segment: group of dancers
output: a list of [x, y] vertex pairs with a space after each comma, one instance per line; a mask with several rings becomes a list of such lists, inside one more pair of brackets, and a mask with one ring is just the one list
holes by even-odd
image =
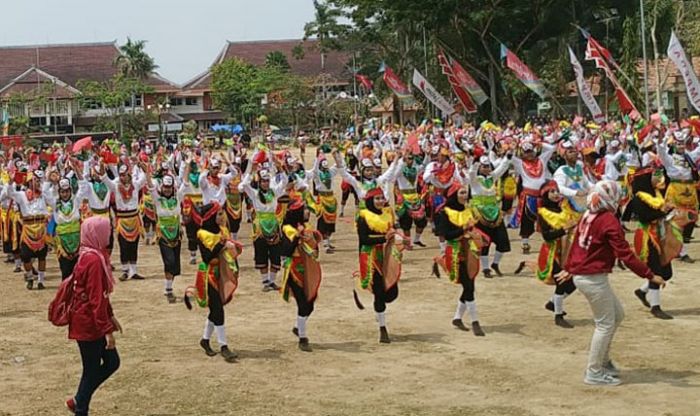
[[[44, 289], [48, 248], [58, 257], [62, 279], [71, 275], [79, 254], [81, 220], [94, 216], [107, 217], [112, 225], [109, 250], [118, 243], [122, 282], [143, 279], [137, 268], [141, 243], [158, 245], [163, 265], [164, 296], [170, 304], [177, 302], [172, 283], [181, 273], [181, 246], [186, 243], [190, 264], [198, 265], [194, 284], [186, 289], [185, 302], [191, 309], [193, 302], [209, 310], [200, 344], [208, 356], [218, 355], [209, 342], [215, 333], [222, 357], [233, 362], [238, 356], [227, 344], [224, 309], [238, 287], [239, 263], [244, 257], [239, 231], [242, 221], [252, 222], [253, 259], [264, 292], [281, 292], [284, 301], [294, 297], [298, 309], [293, 331], [301, 351], [312, 351], [306, 328], [323, 278], [320, 254], [334, 255], [333, 237], [338, 216], [343, 216], [351, 195], [355, 198], [354, 225], [358, 238], [358, 267], [354, 300], [362, 310], [361, 291], [371, 292], [381, 343], [391, 343], [385, 309], [398, 297], [402, 257], [423, 244], [424, 232], [429, 227], [439, 242], [440, 254], [433, 259], [433, 273], [439, 278], [443, 273], [461, 289], [452, 323], [457, 328], [483, 337], [475, 297], [476, 277], [503, 276], [501, 261], [512, 249], [507, 228], [519, 228], [523, 256], [532, 253], [530, 238], [540, 232], [543, 241], [536, 261], [522, 261], [515, 274], [530, 269], [539, 280], [555, 288], [545, 307], [554, 313], [554, 324], [565, 329], [574, 327], [565, 318], [564, 299], [577, 289], [565, 265], [582, 217], [595, 201], [591, 191], [600, 180], [618, 182], [623, 196], [616, 213], [626, 226], [635, 219], [634, 250], [639, 259], [665, 281], [672, 277], [672, 259], [693, 262], [686, 249], [697, 220], [700, 121], [690, 120], [670, 125], [634, 126], [615, 121], [604, 125], [562, 122], [533, 126], [498, 126], [489, 124], [442, 127], [429, 122], [413, 129], [391, 127], [341, 136], [327, 135], [309, 164], [287, 150], [275, 151], [260, 145], [252, 151], [238, 142], [221, 152], [185, 143], [168, 148], [136, 143], [117, 147], [97, 143], [75, 152], [65, 144], [43, 151], [11, 145], [3, 154], [0, 196], [3, 249], [18, 274], [23, 271], [27, 289]], [[661, 307], [659, 284], [648, 280], [634, 293], [656, 318], [673, 319]], [[340, 205], [335, 194], [339, 184], [341, 191]]]

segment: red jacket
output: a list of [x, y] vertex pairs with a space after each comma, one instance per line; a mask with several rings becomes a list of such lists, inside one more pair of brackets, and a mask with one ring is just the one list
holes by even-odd
[[613, 213], [608, 211], [598, 214], [590, 226], [590, 244], [587, 249], [579, 246], [579, 229], [577, 229], [575, 237], [571, 247], [569, 256], [564, 269], [568, 272], [575, 275], [589, 275], [607, 273], [611, 273], [616, 259], [619, 259], [638, 276], [649, 279], [653, 277], [653, 273], [646, 264], [641, 261], [633, 252], [625, 238], [624, 231], [619, 221]]
[[77, 282], [76, 290], [73, 295], [73, 310], [69, 324], [69, 339], [81, 341], [95, 341], [114, 331], [115, 329], [112, 319], [113, 314], [107, 291], [107, 281], [108, 277], [105, 273], [101, 261], [96, 254], [87, 253], [82, 255], [75, 267], [73, 275]]

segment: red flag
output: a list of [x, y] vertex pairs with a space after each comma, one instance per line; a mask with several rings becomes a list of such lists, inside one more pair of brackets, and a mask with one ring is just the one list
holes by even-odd
[[618, 100], [620, 108], [625, 115], [637, 110], [629, 97], [622, 87], [617, 77], [608, 64], [608, 60], [614, 63], [609, 51], [600, 45], [593, 37], [589, 36], [585, 56], [586, 60], [592, 60], [595, 62], [597, 69], [603, 69], [606, 75], [615, 88], [615, 94]]
[[396, 94], [398, 98], [402, 99], [406, 99], [411, 97], [410, 91], [406, 85], [393, 71], [390, 67], [386, 66], [383, 75], [383, 79], [387, 86]]
[[368, 76], [360, 74], [355, 74], [356, 79], [360, 82], [360, 83], [367, 91], [371, 91], [373, 88], [373, 83], [369, 78]]
[[413, 133], [410, 133], [407, 139], [406, 146], [404, 146], [414, 154], [416, 154], [416, 155], [421, 153], [421, 151], [417, 134]]
[[467, 113], [475, 113], [477, 110], [477, 106], [466, 91], [461, 85], [454, 73], [453, 68], [442, 49], [439, 49], [437, 55], [443, 74], [446, 75], [454, 93], [458, 97], [460, 102]]
[[91, 136], [87, 136], [77, 141], [73, 144], [72, 152], [75, 153], [82, 151], [84, 149], [91, 149], [93, 145], [92, 138]]
[[118, 158], [111, 150], [107, 149], [108, 150], [104, 150], [101, 154], [101, 156], [105, 164], [117, 164], [118, 162]]

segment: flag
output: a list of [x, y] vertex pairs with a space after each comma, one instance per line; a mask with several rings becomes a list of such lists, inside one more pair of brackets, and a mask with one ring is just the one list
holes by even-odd
[[542, 99], [544, 99], [547, 94], [546, 89], [541, 80], [513, 53], [508, 49], [505, 45], [501, 44], [501, 58], [505, 60], [506, 66], [513, 71], [515, 75], [524, 85], [530, 89]]
[[[596, 39], [591, 36], [591, 34], [584, 29], [579, 27], [579, 31], [580, 30], [584, 38], [594, 46], [592, 53], [598, 58], [603, 58], [607, 60], [611, 64], [618, 69], [620, 68], [612, 56], [611, 52], [601, 45]], [[589, 60], [588, 55], [585, 59]]]
[[572, 49], [569, 46], [568, 50], [569, 52], [570, 62], [573, 68], [576, 78], [578, 92], [586, 106], [587, 107], [596, 123], [601, 123], [604, 119], [603, 115], [597, 102], [589, 86], [584, 77], [583, 69]]
[[92, 138], [90, 135], [79, 140], [74, 143], [72, 148], [72, 152], [75, 153], [79, 152], [84, 149], [91, 149], [93, 145]]
[[442, 111], [445, 116], [449, 116], [455, 112], [454, 108], [451, 103], [438, 92], [423, 76], [417, 69], [414, 69], [413, 80], [413, 85], [417, 87], [426, 97], [433, 104]]
[[471, 96], [478, 106], [488, 100], [488, 97], [471, 75], [460, 65], [458, 61], [450, 57], [448, 57], [454, 75], [460, 84]]
[[443, 49], [438, 49], [438, 58], [442, 71], [447, 77], [453, 91], [458, 98], [464, 109], [467, 113], [474, 113], [478, 110], [476, 105], [465, 89], [461, 86], [459, 81], [453, 71], [452, 66], [442, 50]]
[[360, 74], [355, 74], [355, 77], [358, 82], [368, 91], [372, 91], [373, 87], [373, 83], [369, 78], [368, 76]]
[[9, 132], [9, 113], [7, 109], [3, 107], [2, 112], [2, 136], [8, 136]]
[[609, 66], [609, 62], [614, 63], [611, 57], [609, 61], [607, 57], [610, 53], [597, 42], [593, 37], [589, 35], [585, 55], [585, 59], [594, 61], [597, 69], [603, 69], [607, 77], [611, 82], [615, 88], [615, 94], [618, 100], [620, 108], [624, 114], [628, 114], [634, 111], [638, 112], [638, 111], [621, 85], [617, 77]]
[[688, 97], [694, 108], [698, 111], [700, 111], [700, 83], [690, 61], [688, 60], [686, 55], [679, 40], [676, 36], [674, 31], [672, 31], [667, 51], [667, 55], [674, 63], [683, 77]]
[[383, 79], [386, 84], [394, 93], [400, 99], [408, 99], [412, 97], [412, 96], [408, 88], [404, 83], [393, 71], [389, 66], [384, 65], [384, 70]]

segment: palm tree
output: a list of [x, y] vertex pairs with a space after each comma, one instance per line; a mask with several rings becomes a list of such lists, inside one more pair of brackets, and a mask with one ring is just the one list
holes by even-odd
[[311, 37], [315, 37], [318, 43], [318, 47], [321, 55], [321, 69], [325, 71], [325, 63], [326, 53], [330, 50], [336, 50], [340, 48], [338, 37], [346, 32], [348, 26], [338, 23], [338, 19], [344, 16], [342, 10], [331, 7], [324, 2], [314, 0], [315, 16], [314, 21], [307, 23], [304, 28], [304, 41]]
[[114, 63], [124, 76], [135, 78], [142, 80], [146, 79], [158, 67], [155, 63], [153, 58], [144, 51], [146, 41], [142, 40], [134, 41], [127, 37], [127, 42], [119, 48], [121, 54], [115, 58]]

